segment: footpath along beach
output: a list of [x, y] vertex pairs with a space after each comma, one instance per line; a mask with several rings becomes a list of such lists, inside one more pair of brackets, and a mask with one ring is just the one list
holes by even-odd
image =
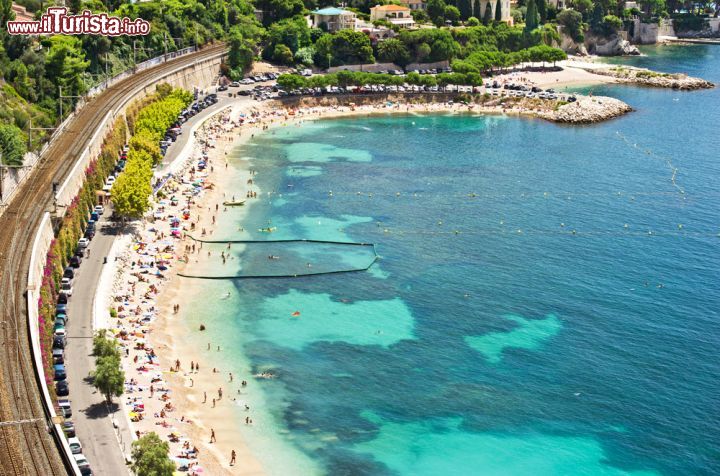
[[[102, 309], [110, 310], [110, 316], [101, 319], [122, 345], [123, 365], [126, 375], [126, 390], [121, 400], [136, 437], [153, 431], [170, 443], [170, 452], [180, 471], [191, 473], [257, 475], [267, 472], [247, 444], [248, 427], [267, 424], [262, 413], [256, 415], [248, 397], [261, 392], [259, 378], [248, 369], [241, 375], [231, 375], [223, 365], [223, 349], [204, 338], [203, 329], [192, 329], [190, 338], [195, 345], [180, 345], [188, 340], [186, 326], [180, 325], [186, 318], [197, 281], [176, 276], [188, 267], [210, 265], [233, 267], [240, 266], [233, 255], [239, 248], [209, 256], [208, 248], [193, 239], [229, 238], [216, 234], [219, 224], [239, 224], [253, 202], [270, 196], [275, 192], [258, 190], [248, 160], [233, 161], [233, 169], [228, 170], [227, 158], [232, 150], [268, 128], [296, 125], [308, 120], [356, 115], [445, 113], [450, 114], [513, 114], [539, 117], [541, 112], [520, 107], [468, 105], [450, 102], [413, 104], [387, 101], [381, 103], [344, 105], [289, 105], [274, 101], [250, 103], [235, 103], [209, 119], [196, 131], [192, 153], [165, 184], [154, 201], [152, 210], [143, 221], [135, 224], [132, 236], [118, 239], [122, 249], [112, 263], [112, 288]], [[223, 201], [244, 201], [245, 207], [224, 207]], [[232, 288], [227, 282], [218, 282], [218, 289]]]

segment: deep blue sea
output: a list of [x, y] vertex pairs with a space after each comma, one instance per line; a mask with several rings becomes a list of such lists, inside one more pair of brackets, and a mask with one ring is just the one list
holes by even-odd
[[[270, 370], [275, 379], [252, 379], [247, 399], [253, 402], [255, 425], [242, 430], [272, 475], [614, 475], [627, 474], [720, 475], [720, 132], [720, 89], [689, 92], [606, 85], [592, 92], [621, 98], [637, 111], [600, 125], [568, 127], [537, 120], [498, 116], [389, 116], [310, 122], [297, 127], [277, 127], [237, 151], [232, 164], [250, 163], [263, 194], [240, 224], [227, 218], [218, 238], [311, 239], [374, 243], [379, 258], [368, 271], [282, 279], [202, 281], [206, 297], [232, 292], [231, 299], [200, 301], [188, 327], [205, 322], [214, 342], [222, 343], [229, 366], [244, 376]], [[242, 257], [244, 274], [281, 274], [366, 267], [375, 258], [371, 247], [314, 244], [247, 245]], [[643, 49], [647, 56], [622, 61], [663, 71], [681, 71], [720, 83], [720, 46], [663, 46]]]

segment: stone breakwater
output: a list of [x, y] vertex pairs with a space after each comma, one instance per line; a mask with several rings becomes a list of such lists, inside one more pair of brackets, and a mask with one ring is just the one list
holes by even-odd
[[600, 122], [621, 116], [632, 111], [632, 108], [627, 104], [617, 99], [603, 96], [578, 96], [577, 101], [561, 105], [556, 109], [552, 111], [543, 111], [537, 114], [540, 117], [554, 122], [572, 124], [588, 124]]
[[685, 74], [679, 73], [667, 73], [655, 72], [650, 70], [630, 67], [615, 67], [613, 68], [598, 68], [591, 71], [597, 74], [616, 78], [619, 82], [637, 84], [651, 87], [666, 88], [678, 90], [693, 90], [715, 88], [713, 83], [700, 78], [691, 77]]

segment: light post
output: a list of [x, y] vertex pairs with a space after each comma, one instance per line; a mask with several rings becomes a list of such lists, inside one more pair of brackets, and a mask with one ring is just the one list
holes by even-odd
[[60, 122], [58, 123], [62, 124], [63, 118], [63, 102], [62, 100], [66, 98], [79, 98], [82, 96], [73, 95], [63, 96], [62, 93], [62, 86], [58, 86], [59, 90], [59, 94], [58, 99], [59, 99], [60, 117]]

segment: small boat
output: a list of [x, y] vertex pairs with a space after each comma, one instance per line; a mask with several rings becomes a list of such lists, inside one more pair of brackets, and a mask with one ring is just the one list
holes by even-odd
[[243, 206], [245, 202], [246, 201], [224, 201], [223, 204], [225, 206]]
[[270, 233], [274, 232], [278, 228], [274, 227], [268, 227], [264, 228], [258, 229], [259, 232], [263, 232]]

